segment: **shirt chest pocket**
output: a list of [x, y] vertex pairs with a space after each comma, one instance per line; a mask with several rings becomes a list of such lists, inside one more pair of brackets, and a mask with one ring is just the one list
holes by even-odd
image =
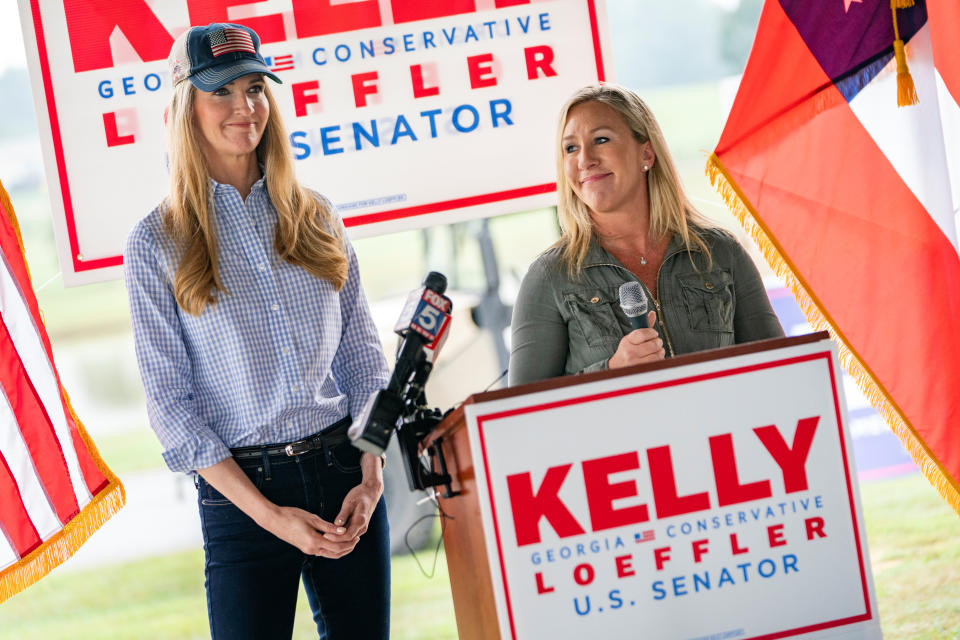
[[613, 306], [619, 303], [616, 287], [607, 289], [597, 287], [564, 293], [564, 300], [569, 316], [568, 324], [571, 335], [571, 343], [575, 340], [574, 336], [581, 336], [589, 346], [599, 346], [619, 343], [624, 334]]
[[732, 275], [725, 271], [712, 271], [682, 275], [678, 277], [681, 294], [688, 320], [691, 329], [701, 331], [732, 332], [735, 306], [734, 299], [734, 287]]

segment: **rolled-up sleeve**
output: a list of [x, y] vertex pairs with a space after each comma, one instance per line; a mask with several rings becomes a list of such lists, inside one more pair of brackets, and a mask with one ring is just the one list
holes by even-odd
[[380, 340], [361, 283], [356, 255], [349, 241], [345, 239], [348, 261], [348, 276], [339, 293], [339, 298], [342, 323], [341, 339], [331, 365], [331, 371], [340, 390], [347, 395], [351, 414], [354, 418], [359, 415], [371, 393], [387, 387], [389, 375]]
[[177, 304], [169, 281], [164, 271], [158, 241], [141, 223], [129, 235], [124, 256], [124, 277], [129, 299], [136, 354], [146, 396], [146, 404], [150, 424], [164, 448], [163, 459], [172, 471], [191, 471], [211, 466], [231, 456], [228, 447], [198, 416], [195, 405], [192, 369], [182, 335]]

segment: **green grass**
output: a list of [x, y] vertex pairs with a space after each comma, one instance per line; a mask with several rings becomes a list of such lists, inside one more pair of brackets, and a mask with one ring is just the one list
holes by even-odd
[[[209, 637], [203, 582], [203, 552], [190, 551], [94, 570], [71, 572], [57, 570], [34, 586], [0, 606], [0, 640], [42, 639], [47, 640], [95, 639], [100, 640], [181, 640]], [[456, 638], [456, 629], [445, 563], [441, 553], [435, 578], [429, 580], [421, 574], [412, 556], [394, 557], [392, 567], [392, 638], [427, 640]], [[301, 587], [294, 633], [294, 639], [316, 638], [316, 631]], [[424, 552], [423, 562], [429, 564], [432, 557]]]
[[918, 473], [905, 478], [861, 485], [861, 493], [881, 621], [886, 639], [960, 639], [960, 519]]
[[[72, 572], [56, 571], [36, 585], [0, 606], [0, 640], [31, 638], [56, 639], [183, 639], [208, 637], [202, 572], [203, 552], [191, 551], [93, 570]], [[882, 627], [886, 640], [960, 639], [960, 520], [918, 473], [902, 478], [863, 485], [861, 489]], [[399, 640], [447, 640], [457, 635], [444, 558], [441, 552], [434, 579], [424, 577], [411, 556], [393, 557], [392, 637]], [[316, 638], [305, 596], [300, 595], [294, 638]], [[424, 551], [421, 560], [428, 569], [433, 556]]]

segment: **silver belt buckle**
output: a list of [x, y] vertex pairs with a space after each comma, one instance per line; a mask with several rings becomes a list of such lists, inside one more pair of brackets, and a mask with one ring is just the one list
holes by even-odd
[[304, 440], [288, 444], [283, 448], [288, 457], [296, 456], [307, 452], [311, 450], [311, 448], [308, 442]]

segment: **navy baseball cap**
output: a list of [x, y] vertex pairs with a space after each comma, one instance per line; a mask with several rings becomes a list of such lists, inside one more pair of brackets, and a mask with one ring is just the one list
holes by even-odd
[[225, 23], [213, 23], [206, 26], [198, 26], [190, 28], [175, 40], [168, 59], [172, 82], [174, 86], [188, 78], [197, 89], [211, 92], [242, 76], [254, 73], [264, 74], [279, 84], [283, 82], [270, 71], [259, 51], [260, 41], [258, 35], [250, 28], [242, 25]]

